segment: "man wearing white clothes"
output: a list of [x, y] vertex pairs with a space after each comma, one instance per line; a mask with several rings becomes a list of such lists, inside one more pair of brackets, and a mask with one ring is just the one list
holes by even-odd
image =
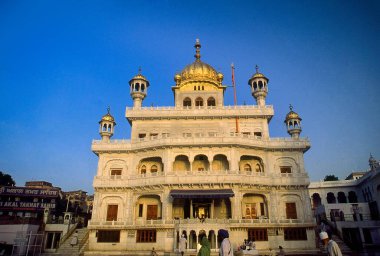
[[318, 235], [320, 235], [320, 239], [323, 241], [324, 245], [327, 249], [327, 252], [328, 256], [342, 256], [341, 250], [340, 249], [336, 242], [329, 238], [328, 233], [323, 231]]
[[186, 245], [187, 241], [184, 234], [182, 234], [180, 239], [179, 240], [179, 250], [182, 256], [183, 256], [186, 249]]
[[222, 256], [233, 256], [233, 249], [231, 243], [229, 239], [229, 234], [227, 230], [221, 229], [218, 232], [218, 240], [222, 242], [221, 243], [219, 250], [219, 255]]

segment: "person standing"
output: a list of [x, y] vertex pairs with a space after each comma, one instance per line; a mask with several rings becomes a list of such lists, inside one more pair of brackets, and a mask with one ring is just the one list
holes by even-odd
[[182, 256], [183, 256], [186, 249], [187, 240], [186, 239], [184, 234], [182, 234], [180, 239], [179, 240], [179, 250]]
[[156, 253], [154, 246], [151, 251], [151, 256], [157, 256], [157, 251]]
[[221, 229], [218, 232], [218, 240], [222, 242], [221, 243], [219, 251], [219, 256], [233, 256], [233, 249], [231, 243], [229, 239], [229, 234], [227, 230]]
[[324, 246], [326, 247], [328, 256], [342, 256], [342, 253], [338, 245], [334, 240], [330, 239], [327, 233], [327, 232], [324, 232], [324, 231], [319, 234], [320, 238], [323, 242]]
[[204, 234], [200, 237], [201, 243], [200, 241], [201, 247], [197, 255], [198, 256], [210, 256], [211, 252], [210, 248], [210, 244], [207, 238], [206, 234]]
[[70, 242], [71, 247], [73, 247], [73, 246], [78, 244], [78, 232], [76, 229], [75, 233], [74, 233], [72, 238]]
[[278, 256], [285, 256], [285, 252], [282, 246], [279, 246], [279, 251]]

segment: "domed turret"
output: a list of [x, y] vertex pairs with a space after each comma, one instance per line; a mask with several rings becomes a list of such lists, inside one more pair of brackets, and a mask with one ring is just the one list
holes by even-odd
[[284, 122], [287, 126], [287, 130], [289, 134], [293, 138], [299, 138], [299, 136], [302, 130], [301, 125], [301, 118], [297, 113], [293, 111], [293, 108], [291, 104], [289, 107], [290, 108], [290, 112], [287, 115]]
[[137, 108], [141, 108], [143, 99], [145, 98], [147, 94], [147, 90], [149, 86], [149, 82], [141, 73], [141, 68], [139, 68], [139, 73], [129, 81], [130, 89], [130, 94], [134, 102], [134, 107]]
[[269, 81], [269, 79], [265, 77], [262, 73], [259, 73], [257, 64], [256, 66], [256, 73], [249, 79], [248, 84], [250, 85], [251, 89], [252, 96], [256, 99], [257, 105], [261, 106], [265, 106], [265, 101], [268, 91], [268, 89], [267, 85]]
[[100, 128], [99, 132], [101, 136], [103, 141], [105, 141], [109, 142], [111, 136], [112, 138], [114, 131], [114, 127], [116, 124], [116, 123], [113, 116], [110, 113], [110, 109], [108, 106], [107, 110], [107, 114], [103, 116], [101, 120], [99, 121], [100, 127]]

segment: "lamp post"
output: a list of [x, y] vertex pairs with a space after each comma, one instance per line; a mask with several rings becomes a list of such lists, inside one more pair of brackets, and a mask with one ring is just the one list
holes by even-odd
[[70, 199], [70, 194], [67, 199], [66, 212], [68, 212], [68, 210]]

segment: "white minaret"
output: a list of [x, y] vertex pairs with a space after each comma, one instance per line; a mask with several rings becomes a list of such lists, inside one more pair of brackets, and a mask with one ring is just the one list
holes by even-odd
[[145, 98], [147, 94], [147, 90], [149, 86], [149, 82], [141, 73], [141, 68], [139, 68], [139, 73], [129, 81], [130, 89], [130, 94], [133, 100], [134, 104], [133, 108], [141, 108], [143, 99]]
[[110, 113], [110, 109], [108, 106], [107, 111], [108, 113], [102, 117], [102, 118], [99, 122], [100, 125], [99, 132], [102, 138], [102, 141], [107, 142], [111, 141], [110, 140], [110, 137], [112, 137], [114, 132], [114, 127], [116, 124], [113, 117]]
[[284, 121], [287, 127], [288, 134], [291, 135], [292, 138], [294, 138], [298, 139], [300, 134], [302, 130], [301, 125], [301, 120], [302, 120], [299, 115], [295, 112], [293, 110], [293, 106], [291, 105], [288, 107], [290, 108], [290, 112], [287, 115]]
[[268, 92], [268, 88], [267, 85], [269, 81], [269, 79], [267, 78], [262, 74], [258, 72], [258, 67], [256, 64], [256, 73], [249, 79], [248, 84], [250, 85], [251, 89], [252, 96], [255, 98], [258, 106], [263, 107], [266, 105], [265, 100]]

